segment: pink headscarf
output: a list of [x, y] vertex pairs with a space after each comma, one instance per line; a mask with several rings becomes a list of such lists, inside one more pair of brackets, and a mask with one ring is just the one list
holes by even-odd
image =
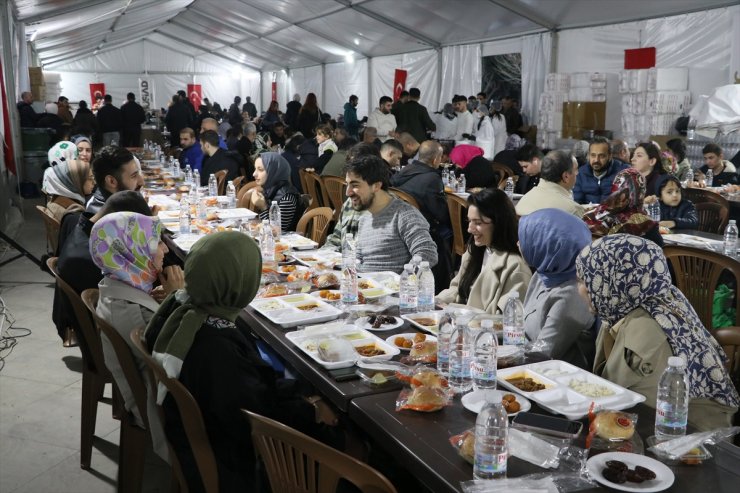
[[482, 148], [473, 145], [461, 144], [454, 147], [449, 156], [452, 162], [462, 169], [466, 167], [472, 159], [479, 156], [483, 156], [484, 152]]

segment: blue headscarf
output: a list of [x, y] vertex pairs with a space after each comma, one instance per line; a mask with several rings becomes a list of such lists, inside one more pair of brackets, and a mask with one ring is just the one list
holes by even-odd
[[679, 289], [672, 284], [667, 262], [661, 248], [651, 241], [634, 235], [615, 234], [600, 238], [585, 248], [576, 259], [577, 274], [587, 287], [592, 303], [600, 318], [613, 325], [637, 308], [643, 308], [663, 330], [674, 355], [683, 357], [687, 364], [690, 386], [689, 393], [691, 398], [707, 398], [728, 406], [738, 407], [740, 398], [723, 363], [726, 355], [715, 339], [703, 325], [690, 303]]
[[535, 268], [547, 288], [553, 288], [567, 281], [576, 279], [575, 259], [579, 252], [587, 245], [591, 243], [591, 234], [584, 222], [570, 214], [558, 209], [549, 208], [539, 210], [520, 219], [518, 236], [523, 257], [528, 264]]

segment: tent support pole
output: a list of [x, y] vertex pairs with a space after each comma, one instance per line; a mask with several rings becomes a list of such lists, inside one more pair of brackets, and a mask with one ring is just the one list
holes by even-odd
[[[10, 121], [11, 135], [4, 137], [10, 140], [13, 144], [17, 183], [16, 184], [19, 200], [23, 200], [20, 194], [20, 186], [24, 173], [24, 164], [22, 158], [22, 141], [20, 133], [20, 117], [17, 110], [14, 106], [17, 101], [19, 96], [16, 92], [16, 81], [15, 66], [12, 49], [13, 43], [10, 35], [12, 24], [11, 4], [6, 4], [0, 6], [0, 36], [2, 36], [2, 66], [5, 84], [5, 89], [8, 108], [8, 113]], [[25, 43], [20, 43], [21, 49], [26, 49]], [[23, 215], [23, 207], [19, 207]]]
[[[263, 73], [261, 70], [260, 73], [259, 94], [260, 108], [261, 106], [262, 107], [264, 103], [263, 98]], [[261, 115], [261, 108], [258, 110], [258, 114]]]
[[549, 73], [553, 73], [557, 72], [558, 62], [559, 31], [554, 28], [551, 32], [551, 53], [550, 60]]
[[[326, 64], [322, 62], [321, 67], [322, 84], [321, 99], [321, 104], [325, 105], [326, 101]], [[319, 117], [321, 120], [321, 115]]]
[[372, 57], [367, 57], [367, 85], [368, 89], [367, 114], [369, 116], [373, 110], [373, 106], [372, 81]]
[[442, 98], [443, 68], [443, 52], [441, 47], [436, 48], [437, 54], [437, 89], [438, 95], [437, 99], [439, 107], [443, 106], [442, 102]]

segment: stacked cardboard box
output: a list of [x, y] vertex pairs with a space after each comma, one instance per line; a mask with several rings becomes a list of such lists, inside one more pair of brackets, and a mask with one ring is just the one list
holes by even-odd
[[539, 104], [539, 115], [537, 139], [537, 145], [542, 148], [547, 148], [551, 149], [556, 147], [556, 140], [560, 138], [562, 132], [563, 112], [562, 114], [563, 103], [568, 102], [568, 95], [570, 88], [570, 74], [562, 73], [551, 73], [546, 76], [545, 91], [540, 95]]
[[563, 104], [563, 113], [562, 134], [563, 138], [583, 139], [585, 134], [592, 130], [606, 130], [606, 102], [587, 102], [571, 101]]
[[35, 101], [45, 102], [47, 98], [46, 91], [45, 80], [44, 82], [43, 72], [41, 67], [29, 67], [29, 78], [31, 89], [32, 94]]

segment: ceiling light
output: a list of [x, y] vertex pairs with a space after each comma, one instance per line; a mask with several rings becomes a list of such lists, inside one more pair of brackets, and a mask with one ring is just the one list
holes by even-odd
[[30, 42], [34, 42], [38, 34], [38, 30], [37, 30], [33, 32], [33, 33], [30, 37]]
[[353, 63], [354, 61], [354, 53], [352, 52], [348, 52], [345, 56], [345, 61], [348, 63]]
[[359, 46], [360, 42], [359, 38], [354, 38], [354, 44]]

